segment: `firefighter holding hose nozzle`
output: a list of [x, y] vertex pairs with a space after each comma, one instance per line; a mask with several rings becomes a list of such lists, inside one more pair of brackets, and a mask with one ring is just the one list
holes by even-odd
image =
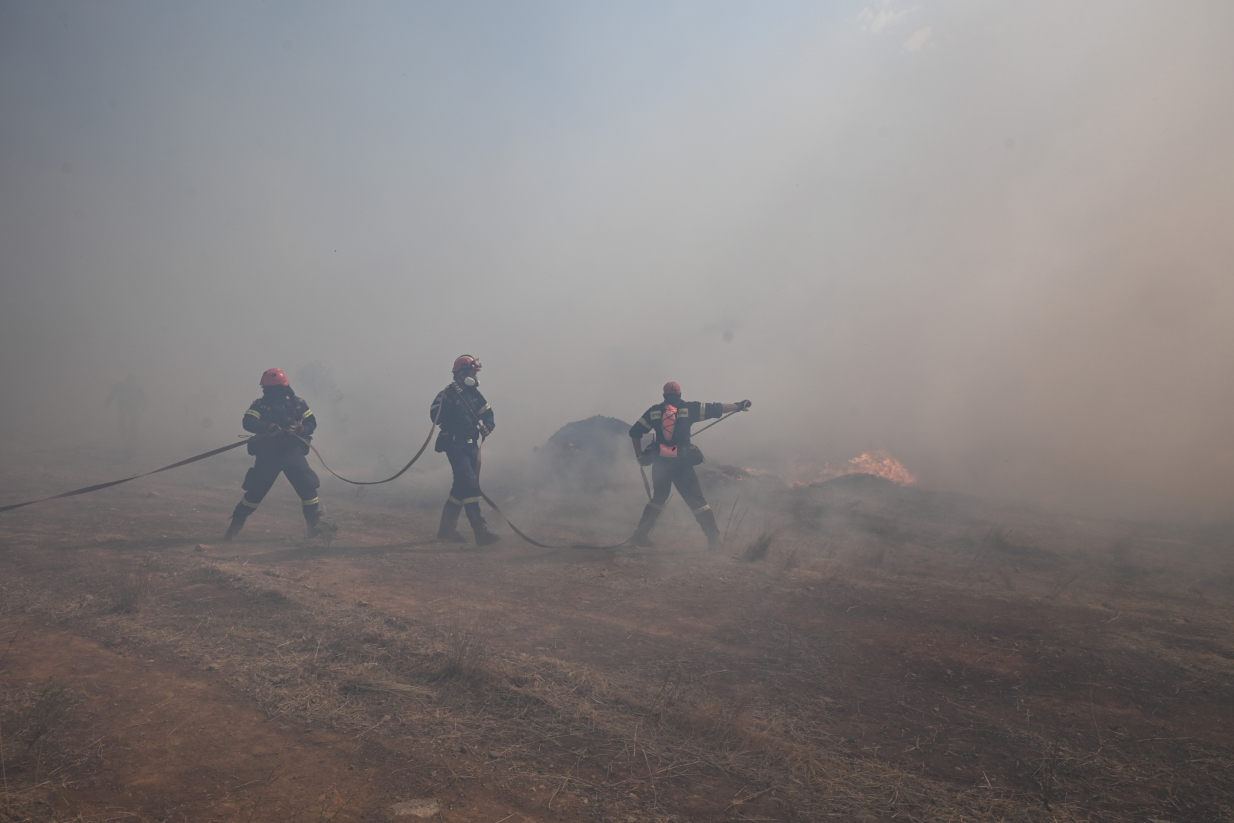
[[453, 382], [435, 397], [430, 409], [430, 416], [440, 427], [441, 431], [435, 445], [435, 451], [446, 454], [453, 472], [453, 485], [443, 509], [437, 539], [448, 542], [465, 543], [469, 541], [456, 529], [460, 512], [465, 510], [475, 536], [477, 546], [487, 546], [501, 539], [489, 530], [480, 508], [482, 497], [478, 477], [480, 466], [480, 444], [495, 427], [493, 410], [478, 389], [478, 375], [482, 367], [479, 360], [469, 355], [461, 355], [453, 362]]
[[318, 494], [319, 478], [306, 461], [310, 441], [317, 424], [316, 418], [305, 400], [295, 395], [284, 372], [276, 367], [265, 371], [259, 381], [264, 395], [250, 405], [242, 420], [243, 429], [257, 435], [248, 441], [247, 451], [256, 457], [256, 464], [248, 472], [242, 485], [244, 495], [233, 512], [231, 524], [224, 535], [224, 540], [231, 540], [240, 532], [248, 516], [254, 512], [273, 485], [280, 473], [285, 474], [300, 498], [309, 538], [321, 536], [322, 524]]
[[[704, 497], [694, 467], [704, 461], [700, 450], [690, 442], [690, 429], [692, 425], [705, 419], [719, 418], [728, 413], [748, 410], [753, 404], [747, 399], [736, 403], [716, 403], [684, 402], [681, 396], [681, 386], [675, 382], [667, 382], [663, 388], [664, 401], [651, 407], [629, 430], [636, 456], [642, 465], [652, 465], [653, 494], [646, 506], [631, 542], [634, 546], [650, 546], [649, 534], [663, 510], [674, 485], [691, 509], [707, 538], [709, 550], [720, 549], [720, 535], [714, 514]], [[642, 446], [642, 436], [652, 432], [656, 436], [645, 450]]]

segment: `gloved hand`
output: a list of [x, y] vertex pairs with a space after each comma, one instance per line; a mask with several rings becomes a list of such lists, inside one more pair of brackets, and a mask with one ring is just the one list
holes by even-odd
[[269, 435], [273, 435], [281, 433], [282, 431], [281, 427], [274, 423], [269, 423], [265, 433]]
[[303, 430], [303, 422], [295, 422], [288, 430], [289, 433], [295, 435], [300, 435]]
[[741, 411], [745, 411], [752, 407], [752, 401], [747, 399], [740, 402], [736, 404]]
[[482, 424], [480, 426], [480, 430], [482, 437], [486, 437], [491, 434], [491, 430], [486, 425]]

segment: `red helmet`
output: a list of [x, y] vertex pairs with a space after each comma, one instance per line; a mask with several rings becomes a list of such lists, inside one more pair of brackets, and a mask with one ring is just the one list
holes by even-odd
[[481, 371], [482, 366], [479, 360], [470, 355], [464, 354], [455, 359], [453, 366], [452, 372], [456, 374], [462, 370], [470, 368], [477, 372]]
[[676, 382], [671, 381], [664, 384], [663, 390], [663, 394], [668, 395], [670, 394], [681, 395], [681, 386]]
[[277, 368], [272, 368], [264, 372], [260, 380], [260, 387], [281, 386], [289, 386], [288, 378], [282, 370]]

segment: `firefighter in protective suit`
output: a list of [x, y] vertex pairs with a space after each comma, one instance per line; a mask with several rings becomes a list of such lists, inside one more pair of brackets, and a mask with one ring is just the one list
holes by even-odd
[[252, 403], [242, 418], [243, 429], [257, 435], [247, 443], [248, 452], [256, 457], [256, 463], [248, 472], [242, 485], [244, 495], [233, 512], [231, 523], [224, 536], [224, 540], [231, 540], [240, 532], [248, 516], [257, 508], [280, 474], [285, 474], [300, 498], [309, 538], [321, 535], [320, 505], [317, 490], [320, 484], [319, 478], [307, 463], [308, 444], [317, 425], [316, 419], [305, 400], [295, 395], [284, 372], [274, 367], [266, 371], [259, 380], [264, 395]]
[[[748, 410], [753, 404], [747, 399], [736, 403], [716, 403], [684, 402], [681, 396], [681, 386], [673, 381], [663, 386], [664, 401], [651, 407], [630, 429], [634, 450], [641, 464], [652, 466], [653, 486], [652, 500], [647, 503], [631, 543], [636, 546], [650, 546], [649, 533], [663, 510], [674, 484], [683, 499], [690, 507], [707, 538], [709, 550], [717, 550], [720, 546], [720, 535], [714, 514], [704, 497], [694, 467], [703, 461], [702, 453], [690, 442], [691, 425], [706, 419], [718, 418], [730, 412]], [[646, 449], [642, 449], [642, 437], [652, 432], [656, 436]]]
[[478, 375], [482, 367], [479, 360], [469, 355], [461, 355], [453, 362], [453, 382], [435, 397], [430, 409], [430, 416], [441, 428], [434, 451], [446, 453], [453, 472], [453, 483], [448, 499], [443, 508], [437, 539], [449, 542], [464, 543], [469, 541], [456, 529], [460, 512], [465, 510], [478, 546], [487, 546], [501, 539], [489, 530], [480, 508], [482, 497], [478, 479], [480, 467], [480, 443], [495, 427], [493, 410], [478, 389]]

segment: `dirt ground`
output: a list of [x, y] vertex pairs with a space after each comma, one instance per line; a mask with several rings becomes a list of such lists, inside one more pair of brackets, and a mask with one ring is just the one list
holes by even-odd
[[[503, 541], [486, 550], [435, 543], [437, 489], [425, 489], [423, 506], [399, 505], [328, 482], [321, 492], [340, 534], [330, 543], [303, 541], [298, 502], [282, 480], [234, 544], [219, 542], [241, 475], [184, 469], [103, 492], [0, 514], [0, 744], [4, 821], [348, 821], [429, 820], [471, 823], [574, 821], [1234, 821], [1234, 557], [1229, 534], [981, 510], [942, 512], [930, 500], [832, 504], [799, 490], [744, 510], [740, 482], [706, 489], [730, 538], [723, 553], [711, 554], [680, 500], [673, 499], [654, 548], [636, 551], [546, 550], [524, 544], [497, 522]], [[6, 502], [107, 478], [116, 468], [32, 453], [7, 462], [1, 489]], [[634, 521], [559, 500], [555, 509], [512, 506], [545, 542], [626, 536]]]

